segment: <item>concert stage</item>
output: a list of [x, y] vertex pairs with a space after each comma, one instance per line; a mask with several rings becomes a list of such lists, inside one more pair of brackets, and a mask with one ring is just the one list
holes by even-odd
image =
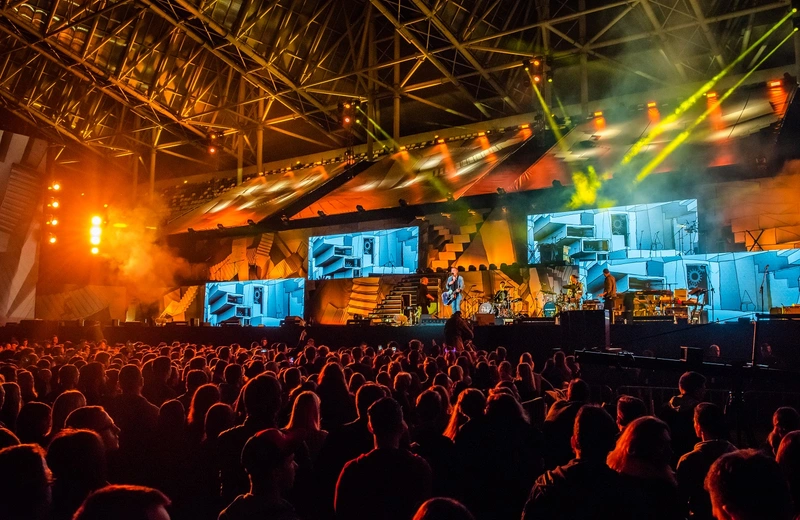
[[[0, 340], [7, 341], [13, 338], [43, 339], [57, 334], [60, 341], [98, 340], [103, 338], [112, 343], [139, 341], [155, 344], [174, 341], [223, 345], [235, 342], [244, 345], [266, 338], [271, 342], [285, 342], [296, 346], [301, 329], [295, 326], [269, 328], [259, 327], [217, 327], [178, 325], [155, 327], [132, 323], [115, 326], [88, 325], [82, 326], [54, 321], [30, 320], [0, 328]], [[630, 351], [638, 355], [649, 349], [659, 358], [680, 358], [682, 346], [706, 347], [712, 344], [719, 344], [725, 361], [749, 361], [754, 338], [754, 324], [748, 321], [700, 325], [676, 324], [670, 321], [644, 321], [631, 324], [610, 325], [610, 342], [612, 347]], [[537, 363], [543, 363], [554, 349], [563, 348], [568, 351], [588, 347], [601, 347], [603, 340], [603, 328], [569, 327], [548, 320], [501, 326], [475, 326], [475, 344], [480, 348], [506, 347], [514, 358], [524, 351], [531, 352]], [[443, 341], [443, 324], [398, 327], [379, 325], [313, 326], [307, 327], [308, 337], [315, 339], [317, 345], [327, 345], [334, 348], [358, 345], [362, 342], [374, 347], [393, 340], [403, 343], [416, 338], [426, 343]], [[761, 320], [756, 325], [756, 343], [769, 342], [775, 353], [789, 366], [800, 366], [800, 358], [795, 347], [800, 330], [800, 320]]]

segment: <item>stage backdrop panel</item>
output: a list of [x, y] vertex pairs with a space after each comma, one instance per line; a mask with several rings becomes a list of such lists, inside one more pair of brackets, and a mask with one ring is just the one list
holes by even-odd
[[238, 282], [211, 283], [206, 285], [204, 320], [212, 325], [221, 325], [225, 323], [235, 323], [252, 326], [280, 326], [280, 321], [289, 316], [304, 316], [305, 280], [298, 278], [293, 279]]
[[698, 249], [698, 211], [696, 198], [666, 202], [533, 215], [528, 215], [528, 263], [564, 262], [572, 264], [579, 262], [683, 255], [696, 253]]
[[410, 274], [417, 270], [419, 263], [419, 229], [415, 227], [322, 236], [312, 236], [309, 240], [309, 260], [308, 279], [356, 278], [388, 274]]

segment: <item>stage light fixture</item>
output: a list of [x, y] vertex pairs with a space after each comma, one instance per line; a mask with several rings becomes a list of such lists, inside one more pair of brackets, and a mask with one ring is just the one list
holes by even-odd
[[323, 210], [319, 210], [317, 213], [320, 218], [324, 218], [326, 215]]
[[102, 234], [102, 229], [98, 226], [92, 226], [90, 229], [90, 236], [93, 237], [100, 237]]
[[526, 59], [522, 61], [524, 70], [527, 72], [528, 70], [529, 72], [532, 66], [530, 60]]
[[49, 234], [48, 238], [48, 242], [51, 244], [55, 244], [57, 241], [57, 239], [55, 235], [53, 234]]
[[711, 91], [706, 94], [706, 97], [710, 99], [714, 99], [717, 98], [717, 94], [715, 91]]
[[506, 192], [503, 187], [498, 187], [496, 191], [497, 191], [498, 195], [505, 195], [506, 193]]
[[649, 102], [646, 104], [647, 108], [655, 108], [657, 107], [657, 103], [653, 101]]
[[359, 213], [362, 213], [366, 211], [364, 207], [361, 205], [356, 205], [356, 208]]
[[768, 88], [777, 88], [782, 87], [784, 81], [780, 80], [772, 80], [767, 83]]
[[220, 223], [219, 224], [218, 222], [217, 227], [219, 230], [223, 230], [224, 229], [224, 225]]
[[534, 75], [532, 78], [535, 83], [540, 83], [541, 81], [541, 76], [537, 75]]
[[401, 198], [398, 202], [401, 208], [402, 207], [407, 207], [408, 205], [407, 201], [405, 199]]
[[211, 144], [208, 148], [208, 153], [214, 155], [212, 154], [216, 154], [217, 150], [216, 146], [212, 145]]
[[251, 219], [248, 219], [247, 222], [248, 225], [251, 226], [255, 226], [256, 224], [256, 222]]
[[92, 247], [91, 250], [91, 254], [95, 255], [99, 254], [99, 248], [97, 247]]
[[445, 139], [443, 138], [438, 138], [436, 141], [437, 144], [443, 144], [445, 143]]
[[94, 226], [99, 226], [102, 222], [102, 218], [99, 216], [93, 216], [91, 219], [91, 224]]
[[54, 226], [58, 225], [59, 221], [57, 218], [52, 218], [50, 222], [50, 224]]
[[522, 124], [518, 127], [521, 129], [526, 129], [530, 128], [530, 125], [526, 123], [527, 124]]
[[101, 241], [100, 237], [98, 236], [94, 236], [90, 237], [90, 243], [93, 245], [99, 245]]
[[603, 112], [601, 111], [595, 111], [593, 114], [594, 117], [596, 118], [603, 117]]
[[486, 132], [485, 131], [481, 131], [476, 134], [480, 137], [482, 137], [486, 135]]

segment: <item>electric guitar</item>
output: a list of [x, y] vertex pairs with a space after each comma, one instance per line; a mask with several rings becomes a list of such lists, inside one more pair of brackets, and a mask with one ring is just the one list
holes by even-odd
[[449, 305], [456, 300], [457, 296], [461, 291], [459, 288], [455, 290], [447, 290], [442, 293], [442, 301], [444, 305]]

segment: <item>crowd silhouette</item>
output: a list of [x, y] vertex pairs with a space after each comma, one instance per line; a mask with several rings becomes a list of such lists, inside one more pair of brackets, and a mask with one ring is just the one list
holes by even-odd
[[468, 342], [466, 349], [444, 349], [416, 341], [333, 350], [305, 338], [296, 346], [277, 344], [226, 345], [69, 343], [54, 340], [28, 345], [6, 345], [0, 354], [0, 519], [245, 520], [490, 520], [605, 519], [786, 520], [800, 516], [800, 414], [790, 407], [776, 409], [771, 431], [760, 449], [740, 449], [729, 441], [729, 423], [724, 408], [706, 401], [706, 377], [687, 371], [677, 380], [677, 394], [659, 409], [634, 396], [597, 391], [598, 382], [586, 379], [574, 357], [558, 352], [539, 370], [528, 352], [513, 360], [503, 347], [481, 352]]

